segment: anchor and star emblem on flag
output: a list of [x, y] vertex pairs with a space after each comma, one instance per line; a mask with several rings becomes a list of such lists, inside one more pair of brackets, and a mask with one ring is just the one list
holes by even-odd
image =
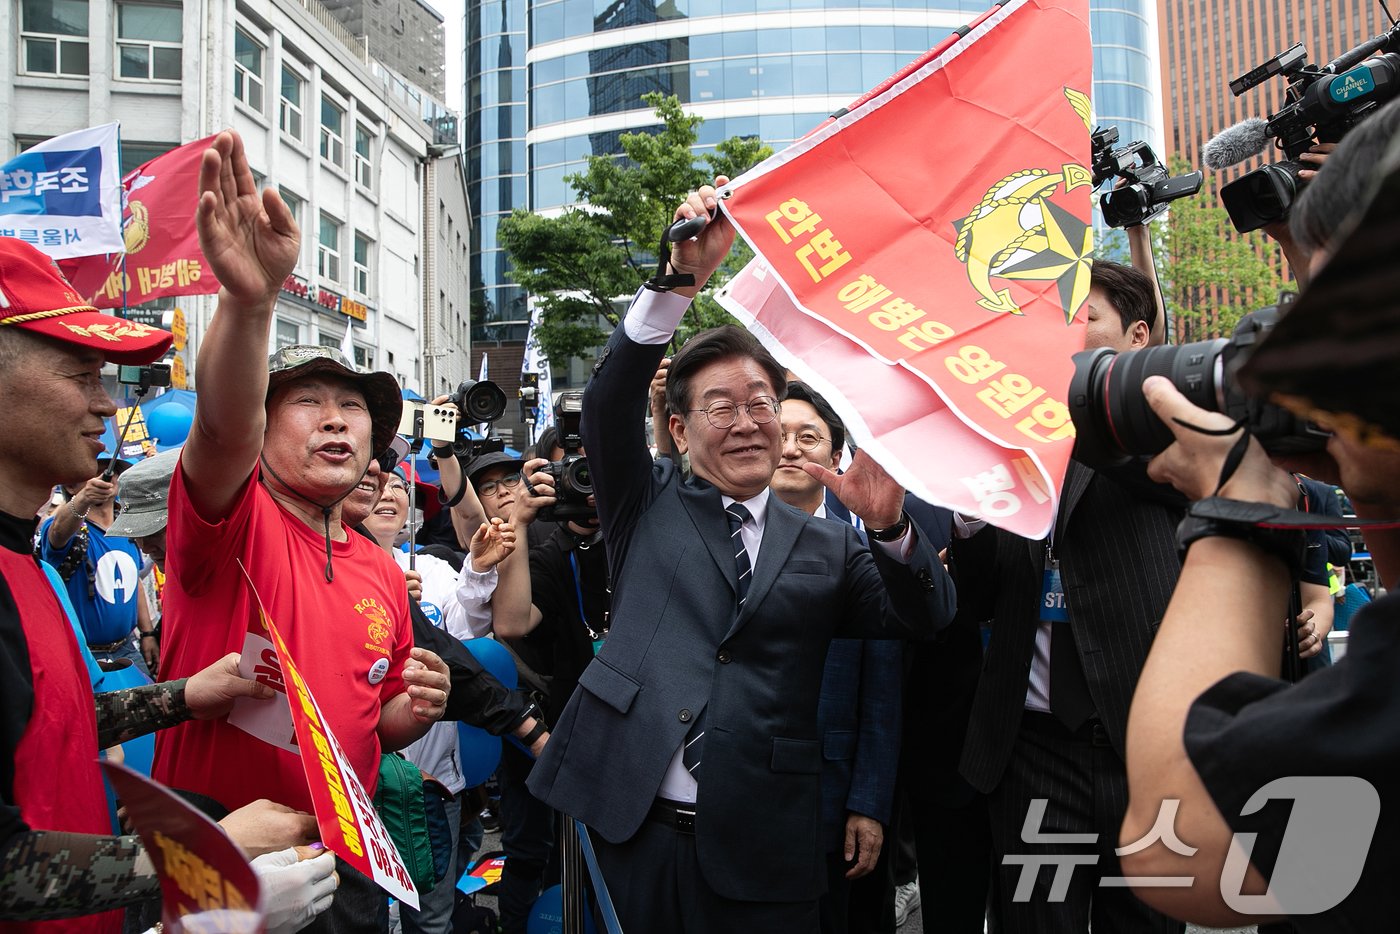
[[[1059, 191], [1068, 192], [1085, 185], [1092, 187], [1092, 173], [1079, 164], [1064, 164], [1058, 173], [1037, 167], [1017, 171], [996, 182], [968, 215], [954, 222], [957, 238], [954, 255], [966, 265], [970, 282], [980, 295], [977, 304], [990, 311], [1019, 315], [1024, 313], [1007, 288], [994, 289], [991, 279], [1055, 281], [1067, 324], [1073, 321], [1089, 292], [1093, 233], [1092, 226], [1050, 198]], [[1089, 129], [1090, 119], [1089, 97], [1071, 88], [1063, 88], [1065, 96]]]

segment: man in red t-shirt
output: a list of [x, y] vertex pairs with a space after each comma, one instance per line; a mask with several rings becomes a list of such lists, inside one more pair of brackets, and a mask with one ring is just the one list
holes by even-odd
[[[198, 371], [202, 390], [169, 497], [163, 669], [176, 678], [242, 646], [254, 604], [237, 562], [242, 561], [364, 787], [373, 794], [381, 751], [398, 749], [421, 737], [442, 714], [450, 682], [440, 658], [413, 645], [404, 578], [391, 558], [345, 528], [340, 519], [341, 502], [365, 476], [371, 457], [388, 447], [397, 427], [402, 402], [397, 381], [385, 373], [360, 374], [333, 349], [289, 346], [267, 360], [266, 351], [276, 295], [298, 256], [299, 232], [287, 207], [273, 189], [258, 194], [238, 134], [226, 131], [203, 156], [197, 219], [202, 249], [221, 284], [218, 307], [199, 350]], [[229, 809], [262, 796], [310, 809], [308, 788], [299, 758], [220, 721], [171, 730], [158, 741], [153, 774], [174, 787], [208, 795]], [[373, 930], [382, 892], [342, 862], [342, 886], [330, 911], [316, 922], [324, 930]]]

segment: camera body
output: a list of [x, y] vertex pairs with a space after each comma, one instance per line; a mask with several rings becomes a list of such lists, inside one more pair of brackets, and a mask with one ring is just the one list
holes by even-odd
[[502, 417], [506, 408], [506, 396], [498, 385], [488, 380], [464, 380], [449, 398], [461, 414], [452, 443], [454, 455], [465, 462], [480, 455], [504, 449], [504, 442], [498, 438], [475, 439], [470, 436], [469, 427], [484, 423], [493, 423]]
[[172, 384], [172, 369], [169, 363], [154, 363], [142, 366], [132, 365], [119, 365], [118, 370], [117, 383], [138, 387], [138, 392], [143, 393], [152, 388], [169, 388]]
[[1324, 66], [1308, 65], [1306, 48], [1299, 43], [1230, 83], [1231, 90], [1237, 97], [1275, 75], [1282, 75], [1289, 84], [1283, 108], [1268, 117], [1265, 131], [1285, 154], [1286, 161], [1261, 167], [1222, 187], [1219, 195], [1237, 231], [1248, 232], [1286, 219], [1303, 185], [1297, 171], [1309, 167], [1296, 160], [1317, 143], [1336, 142], [1400, 91], [1400, 54], [1390, 50], [1400, 47], [1400, 25], [1350, 50]]
[[1278, 406], [1245, 394], [1235, 374], [1261, 340], [1265, 338], [1291, 302], [1292, 293], [1285, 293], [1278, 304], [1245, 315], [1231, 337], [1120, 353], [1104, 347], [1074, 354], [1075, 371], [1071, 381], [1068, 403], [1076, 431], [1075, 458], [1093, 468], [1116, 467], [1134, 458], [1155, 456], [1174, 441], [1172, 430], [1155, 415], [1142, 393], [1142, 383], [1151, 375], [1165, 376], [1191, 402], [1204, 410], [1221, 412], [1247, 428], [1270, 454], [1306, 453], [1324, 449], [1329, 434]]
[[594, 492], [587, 457], [581, 453], [582, 443], [579, 427], [582, 405], [582, 392], [570, 391], [562, 393], [555, 409], [556, 422], [564, 455], [558, 460], [545, 465], [539, 469], [550, 475], [554, 484], [556, 502], [539, 510], [539, 519], [557, 522], [575, 521], [586, 522], [597, 517], [596, 507], [587, 502]]
[[1105, 222], [1112, 227], [1125, 227], [1143, 224], [1164, 212], [1170, 201], [1195, 194], [1201, 189], [1203, 174], [1197, 171], [1173, 178], [1146, 141], [1136, 141], [1120, 148], [1113, 148], [1120, 135], [1115, 126], [1095, 129], [1091, 139], [1093, 186], [1097, 188], [1112, 178], [1121, 177], [1127, 181], [1126, 185], [1106, 191], [1100, 198], [1100, 206]]

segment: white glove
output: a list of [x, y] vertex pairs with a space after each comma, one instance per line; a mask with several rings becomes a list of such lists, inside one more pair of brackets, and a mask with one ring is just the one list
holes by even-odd
[[295, 847], [258, 856], [251, 862], [262, 888], [267, 915], [266, 934], [292, 934], [304, 927], [330, 906], [339, 882], [334, 854], [327, 851], [311, 859], [301, 860]]

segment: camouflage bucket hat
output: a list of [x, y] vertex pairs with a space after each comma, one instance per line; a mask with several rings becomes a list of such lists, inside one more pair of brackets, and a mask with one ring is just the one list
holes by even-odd
[[372, 421], [372, 456], [377, 456], [388, 449], [396, 434], [402, 410], [402, 396], [399, 384], [393, 376], [384, 372], [361, 373], [335, 348], [316, 345], [291, 345], [280, 349], [268, 357], [269, 378], [268, 399], [282, 385], [291, 380], [322, 374], [330, 374], [352, 383], [365, 397]]

